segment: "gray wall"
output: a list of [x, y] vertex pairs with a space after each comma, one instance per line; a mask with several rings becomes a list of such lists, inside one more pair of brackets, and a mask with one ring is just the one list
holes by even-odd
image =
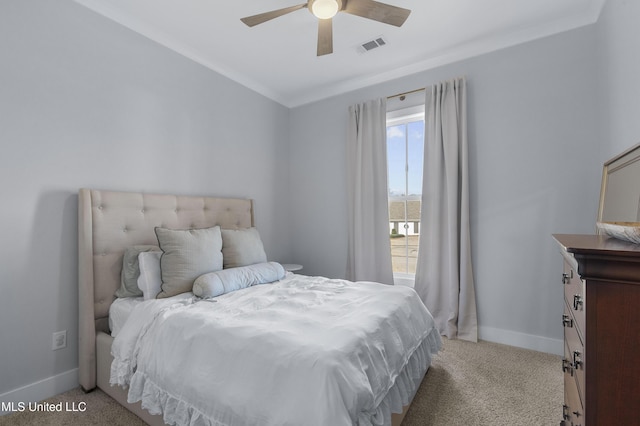
[[595, 28], [590, 26], [467, 60], [293, 109], [291, 113], [291, 188], [293, 211], [292, 245], [295, 261], [304, 265], [305, 273], [341, 277], [345, 276], [347, 243], [346, 239], [345, 144], [347, 107], [351, 104], [418, 88], [461, 75], [467, 75], [469, 93], [468, 97], [473, 254], [481, 338], [556, 352], [561, 352], [562, 328], [558, 319], [562, 312], [561, 261], [558, 250], [551, 237], [552, 233], [592, 232], [595, 226], [601, 167], [596, 123], [597, 105], [593, 98], [596, 84]]
[[[257, 220], [270, 260], [290, 261], [287, 221], [289, 110], [70, 1], [0, 1], [0, 184], [3, 206], [0, 210], [0, 226], [3, 243], [0, 248], [0, 394], [77, 368], [77, 190], [81, 187], [166, 193], [254, 197]], [[68, 347], [52, 352], [52, 331], [68, 330]]]
[[624, 0], [607, 0], [597, 24], [599, 87], [599, 92], [601, 96], [600, 113], [602, 153], [603, 160], [610, 158], [640, 142], [640, 61], [637, 56], [640, 51], [640, 27], [637, 22], [640, 15], [640, 2]]

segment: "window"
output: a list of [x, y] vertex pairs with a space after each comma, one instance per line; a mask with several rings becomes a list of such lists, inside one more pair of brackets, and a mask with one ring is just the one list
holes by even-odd
[[411, 278], [415, 277], [419, 240], [422, 186], [424, 147], [424, 106], [420, 106], [387, 113], [387, 148], [389, 213], [390, 223], [389, 227], [393, 269], [395, 278]]

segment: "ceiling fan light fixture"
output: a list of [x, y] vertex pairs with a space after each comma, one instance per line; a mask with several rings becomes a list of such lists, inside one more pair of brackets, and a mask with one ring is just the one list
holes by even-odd
[[311, 7], [311, 13], [319, 19], [328, 19], [332, 18], [339, 12], [341, 4], [336, 0], [317, 0], [312, 2]]
[[309, 0], [305, 3], [240, 18], [242, 22], [251, 28], [257, 25], [296, 11], [305, 8], [318, 19], [317, 56], [321, 56], [333, 53], [333, 17], [342, 12], [398, 27], [402, 26], [410, 14], [411, 10], [398, 7], [373, 0]]

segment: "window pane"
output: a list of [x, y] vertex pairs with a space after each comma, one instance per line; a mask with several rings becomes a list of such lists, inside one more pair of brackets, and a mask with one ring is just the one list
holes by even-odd
[[390, 239], [392, 259], [393, 272], [407, 273], [407, 242], [405, 225], [406, 209], [405, 211], [406, 203], [403, 201], [393, 201], [389, 203], [390, 230]]
[[393, 197], [406, 195], [405, 169], [406, 167], [406, 144], [405, 140], [406, 134], [405, 125], [387, 126], [387, 151], [388, 173], [389, 196]]
[[407, 177], [408, 183], [408, 195], [418, 196], [422, 194], [423, 161], [424, 155], [424, 121], [408, 122], [407, 136], [408, 134], [407, 145], [408, 156], [407, 160], [408, 164], [408, 173]]
[[420, 226], [420, 220], [424, 150], [424, 120], [414, 117], [407, 117], [387, 127], [387, 148], [388, 162], [390, 237], [393, 271], [400, 274], [415, 275], [417, 262]]
[[421, 202], [418, 200], [412, 200], [408, 201], [390, 201], [389, 206], [390, 228], [390, 238], [393, 272], [415, 274], [417, 261], [420, 224], [420, 206]]

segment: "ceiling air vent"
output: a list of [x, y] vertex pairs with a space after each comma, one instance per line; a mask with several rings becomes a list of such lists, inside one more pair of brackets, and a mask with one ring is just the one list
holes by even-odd
[[372, 40], [363, 43], [358, 46], [358, 51], [361, 53], [365, 53], [380, 47], [384, 46], [388, 43], [387, 42], [383, 36], [379, 36]]

